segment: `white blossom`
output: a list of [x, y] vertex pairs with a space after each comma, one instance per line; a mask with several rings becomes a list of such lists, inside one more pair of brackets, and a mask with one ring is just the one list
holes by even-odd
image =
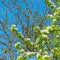
[[39, 52], [42, 52], [42, 49], [40, 49]]
[[19, 44], [20, 46], [20, 42], [17, 42], [14, 46], [16, 48]]
[[22, 59], [22, 57], [20, 56], [18, 56], [17, 59], [18, 60]]
[[11, 30], [16, 30], [17, 32], [18, 28], [16, 28], [16, 25], [12, 25]]
[[25, 38], [26, 41], [30, 41], [30, 38]]
[[53, 15], [52, 14], [48, 14], [48, 17], [53, 17]]
[[12, 27], [16, 27], [16, 25], [12, 25]]
[[46, 54], [47, 55], [43, 55], [43, 58], [47, 58], [45, 57], [49, 58], [50, 56]]
[[53, 52], [54, 52], [53, 48], [52, 51]]
[[44, 38], [48, 38], [48, 36], [46, 34], [42, 34], [42, 35]]
[[41, 33], [49, 33], [49, 32], [46, 28], [45, 30], [41, 30]]
[[22, 49], [21, 48], [20, 53], [24, 53], [25, 51], [26, 50]]
[[40, 53], [37, 53], [36, 55], [37, 59], [40, 55]]
[[47, 26], [47, 30], [48, 30], [52, 27], [49, 26]]
[[39, 39], [38, 37], [36, 40], [36, 43], [38, 43]]
[[58, 7], [57, 10], [60, 10], [60, 7]]
[[53, 19], [53, 23], [57, 21], [56, 19]]
[[46, 54], [44, 55], [48, 55], [48, 52], [47, 51], [43, 52]]
[[27, 52], [27, 56], [32, 55], [36, 54], [34, 53], [36, 52]]

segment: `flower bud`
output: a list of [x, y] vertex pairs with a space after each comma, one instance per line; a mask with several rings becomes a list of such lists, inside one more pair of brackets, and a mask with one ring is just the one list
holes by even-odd
[[15, 48], [20, 49], [20, 42], [17, 42], [14, 46]]

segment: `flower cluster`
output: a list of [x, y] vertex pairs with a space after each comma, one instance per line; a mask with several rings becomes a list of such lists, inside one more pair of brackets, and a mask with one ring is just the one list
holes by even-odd
[[[17, 30], [16, 25], [13, 25], [11, 29], [12, 33], [13, 31], [15, 35], [22, 40], [22, 43], [17, 42], [15, 45], [15, 48], [17, 48], [20, 54], [20, 56], [16, 59], [19, 60], [23, 60], [28, 58], [32, 56], [36, 56], [38, 60], [51, 60], [52, 58], [53, 56], [53, 58], [60, 57], [60, 27], [57, 23], [59, 20], [60, 22], [60, 7], [58, 6], [57, 8], [56, 5], [50, 0], [46, 0], [47, 5], [52, 9], [53, 13], [54, 14], [48, 14], [48, 19], [49, 17], [52, 21], [52, 22], [51, 26], [47, 26], [45, 29], [41, 30], [40, 27], [36, 26], [34, 26], [34, 31], [37, 32], [35, 33], [39, 35], [36, 40], [37, 41], [34, 41], [29, 38], [25, 38], [21, 33], [17, 31], [18, 29]], [[23, 44], [23, 46], [20, 46], [20, 44]], [[60, 3], [60, 0], [58, 0], [59, 1]]]

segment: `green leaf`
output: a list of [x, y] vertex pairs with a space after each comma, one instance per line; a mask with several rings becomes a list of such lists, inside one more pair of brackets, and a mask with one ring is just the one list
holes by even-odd
[[38, 34], [42, 33], [40, 31], [40, 27], [36, 26], [34, 26], [34, 31]]

